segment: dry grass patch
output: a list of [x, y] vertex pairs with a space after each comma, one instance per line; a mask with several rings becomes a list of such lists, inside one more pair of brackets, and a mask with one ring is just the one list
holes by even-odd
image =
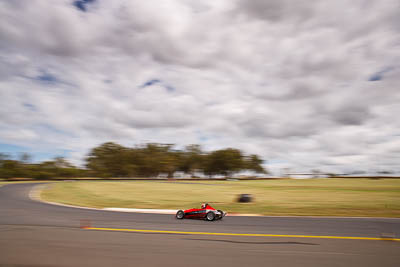
[[[216, 206], [229, 212], [254, 213], [268, 215], [301, 215], [328, 216], [357, 216], [400, 217], [400, 180], [383, 179], [379, 180], [363, 179], [313, 179], [309, 180], [274, 180], [252, 181], [214, 181], [172, 182], [150, 181], [104, 181], [82, 182], [63, 182], [55, 184], [42, 192], [42, 198], [46, 200], [68, 204], [100, 208], [108, 207], [174, 209], [197, 207], [203, 202], [212, 203]], [[255, 201], [249, 204], [240, 204], [236, 202], [237, 194], [248, 193], [254, 195]]]

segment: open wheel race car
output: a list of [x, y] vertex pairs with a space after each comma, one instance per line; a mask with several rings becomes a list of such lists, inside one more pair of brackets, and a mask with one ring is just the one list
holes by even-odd
[[207, 203], [203, 203], [205, 204], [202, 204], [200, 209], [196, 209], [196, 208], [185, 210], [181, 210], [177, 211], [176, 216], [177, 219], [182, 219], [186, 218], [195, 219], [204, 219], [208, 221], [218, 220], [223, 218], [226, 214], [226, 213], [221, 210], [217, 210], [212, 207]]

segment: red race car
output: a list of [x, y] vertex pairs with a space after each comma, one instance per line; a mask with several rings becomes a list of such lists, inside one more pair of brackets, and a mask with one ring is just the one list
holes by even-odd
[[189, 218], [192, 219], [204, 219], [208, 221], [211, 221], [221, 219], [227, 214], [221, 210], [217, 210], [212, 207], [207, 203], [203, 203], [205, 204], [202, 204], [200, 209], [193, 208], [193, 209], [184, 210], [179, 210], [176, 214], [176, 218], [179, 219]]

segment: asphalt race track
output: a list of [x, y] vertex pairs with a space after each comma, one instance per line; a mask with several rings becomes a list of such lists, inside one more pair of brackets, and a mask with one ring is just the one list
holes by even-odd
[[[80, 209], [51, 205], [31, 200], [28, 195], [34, 184], [12, 184], [0, 187], [0, 266], [168, 266], [347, 266], [400, 266], [400, 245], [399, 241], [317, 238], [321, 236], [350, 237], [366, 237], [379, 238], [383, 236], [400, 238], [400, 219], [351, 218], [237, 217], [225, 217], [222, 221], [209, 222], [198, 220], [177, 220], [171, 215], [128, 213]], [[207, 234], [180, 234], [152, 233], [81, 229], [81, 221], [89, 221], [92, 227], [101, 228], [191, 232], [246, 234], [301, 235], [314, 237], [227, 236]]]

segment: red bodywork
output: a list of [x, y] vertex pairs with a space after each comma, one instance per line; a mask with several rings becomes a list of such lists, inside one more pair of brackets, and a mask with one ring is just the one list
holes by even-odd
[[193, 219], [197, 218], [201, 219], [205, 218], [207, 213], [212, 210], [212, 211], [216, 211], [214, 208], [207, 204], [205, 208], [201, 209], [192, 208], [192, 209], [185, 210], [184, 213], [185, 213], [184, 218], [193, 218]]

